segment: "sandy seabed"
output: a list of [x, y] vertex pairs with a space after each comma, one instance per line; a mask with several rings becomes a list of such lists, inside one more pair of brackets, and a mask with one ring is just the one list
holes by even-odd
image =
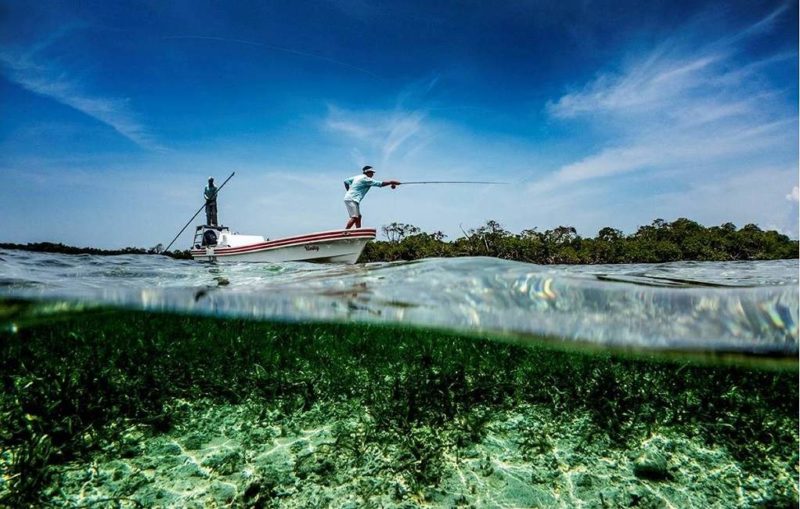
[[[427, 426], [412, 431], [421, 448], [417, 457], [396, 440], [371, 436], [370, 416], [355, 407], [338, 409], [331, 420], [331, 408], [318, 407], [295, 415], [260, 414], [253, 402], [237, 405], [183, 402], [181, 422], [169, 433], [155, 435], [133, 428], [113, 448], [124, 453], [99, 453], [86, 462], [75, 462], [61, 466], [47, 495], [54, 504], [70, 507], [343, 507], [494, 507], [517, 508], [544, 507], [759, 507], [790, 506], [797, 498], [797, 473], [776, 462], [771, 470], [748, 471], [723, 448], [704, 445], [702, 436], [692, 436], [678, 429], [663, 429], [628, 448], [610, 447], [608, 438], [597, 434], [588, 415], [577, 414], [555, 419], [548, 409], [528, 405], [508, 411], [497, 411], [486, 420], [484, 436], [476, 443], [462, 445], [433, 436], [448, 432]], [[425, 477], [425, 462], [438, 462], [433, 473]], [[425, 458], [425, 447], [435, 443], [438, 450]]]

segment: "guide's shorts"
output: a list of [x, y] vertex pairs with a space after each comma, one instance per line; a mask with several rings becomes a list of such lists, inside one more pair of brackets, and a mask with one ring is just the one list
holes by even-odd
[[345, 200], [344, 202], [348, 212], [350, 218], [354, 218], [361, 217], [359, 203], [351, 200]]

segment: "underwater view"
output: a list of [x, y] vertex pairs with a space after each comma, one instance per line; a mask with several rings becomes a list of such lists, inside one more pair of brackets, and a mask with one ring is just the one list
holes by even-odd
[[303, 264], [206, 264], [145, 255], [107, 256], [43, 254], [0, 249], [0, 507], [506, 507], [796, 507], [798, 503], [798, 260], [746, 262], [679, 262], [663, 264], [546, 266], [475, 257], [345, 266]]

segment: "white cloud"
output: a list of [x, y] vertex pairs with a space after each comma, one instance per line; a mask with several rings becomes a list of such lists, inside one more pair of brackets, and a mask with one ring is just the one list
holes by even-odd
[[425, 124], [427, 114], [421, 110], [406, 110], [398, 108], [386, 111], [350, 111], [330, 105], [328, 115], [324, 122], [324, 126], [327, 130], [353, 139], [361, 144], [353, 149], [353, 155], [362, 160], [365, 154], [379, 160], [378, 164], [385, 165], [391, 162], [394, 156], [400, 152], [404, 153], [419, 149], [419, 146], [426, 143], [426, 138], [431, 135]]
[[4, 73], [9, 80], [34, 93], [47, 97], [87, 115], [112, 128], [121, 135], [144, 149], [153, 150], [160, 150], [164, 149], [142, 123], [138, 120], [127, 99], [100, 96], [87, 91], [87, 86], [71, 76], [75, 73], [39, 56], [44, 50], [60, 41], [69, 31], [61, 31], [34, 45], [27, 51], [15, 51], [10, 49], [0, 52], [0, 63], [5, 69]]
[[323, 120], [323, 125], [326, 130], [337, 135], [343, 135], [358, 142], [359, 146], [350, 149], [358, 163], [365, 161], [365, 154], [370, 161], [383, 166], [412, 155], [428, 145], [435, 135], [435, 130], [429, 119], [427, 97], [436, 87], [439, 81], [438, 75], [412, 82], [397, 94], [394, 107], [389, 109], [351, 110], [329, 104], [327, 117]]
[[696, 91], [708, 81], [711, 67], [723, 58], [719, 55], [711, 55], [683, 58], [666, 55], [662, 49], [656, 49], [653, 53], [638, 61], [636, 65], [620, 73], [605, 73], [600, 75], [593, 81], [584, 86], [583, 90], [564, 95], [555, 102], [548, 103], [547, 108], [552, 115], [562, 118], [572, 118], [583, 115], [646, 112], [661, 109], [676, 99]]
[[791, 192], [784, 197], [789, 201], [797, 203], [800, 202], [800, 190], [798, 186], [794, 186]]
[[675, 169], [702, 163], [711, 171], [722, 175], [746, 172], [745, 160], [780, 157], [786, 160], [796, 158], [795, 145], [796, 117], [785, 92], [758, 74], [768, 66], [782, 63], [787, 54], [776, 54], [755, 62], [740, 65], [739, 49], [734, 43], [759, 34], [770, 27], [775, 18], [787, 9], [781, 8], [728, 39], [699, 43], [697, 33], [681, 33], [634, 59], [620, 71], [605, 71], [579, 89], [546, 104], [547, 111], [555, 118], [574, 123], [586, 122], [588, 126], [602, 128], [608, 140], [597, 151], [541, 177], [529, 188], [535, 192], [549, 191], [586, 180], [626, 175], [635, 172]]
[[629, 117], [636, 113], [656, 113], [673, 116], [710, 107], [737, 113], [753, 113], [759, 106], [752, 100], [753, 92], [762, 93], [758, 88], [758, 81], [751, 85], [750, 80], [759, 70], [787, 59], [796, 59], [796, 54], [777, 53], [757, 61], [744, 64], [736, 61], [739, 51], [738, 44], [769, 31], [773, 26], [775, 20], [787, 11], [789, 4], [784, 4], [753, 24], [728, 37], [711, 41], [703, 41], [703, 23], [692, 22], [669, 39], [663, 41], [650, 51], [633, 59], [619, 70], [605, 70], [579, 90], [571, 92], [547, 104], [547, 111], [556, 118], [573, 118], [585, 115], [624, 115]]
[[[540, 193], [549, 192], [567, 185], [572, 186], [580, 182], [625, 175], [635, 172], [649, 172], [655, 174], [665, 171], [688, 169], [701, 165], [709, 171], [718, 172], [722, 176], [748, 171], [746, 157], [760, 154], [767, 151], [784, 147], [788, 139], [787, 130], [792, 126], [783, 121], [748, 126], [736, 125], [718, 126], [714, 133], [695, 129], [664, 129], [629, 139], [627, 144], [607, 147], [580, 160], [564, 165], [554, 172], [530, 184], [528, 190]], [[690, 174], [689, 179], [696, 178]]]

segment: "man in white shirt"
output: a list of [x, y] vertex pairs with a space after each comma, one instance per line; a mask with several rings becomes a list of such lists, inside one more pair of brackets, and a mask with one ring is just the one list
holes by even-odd
[[361, 223], [360, 202], [364, 197], [371, 187], [382, 187], [389, 186], [393, 189], [402, 183], [394, 180], [379, 181], [372, 178], [375, 172], [371, 166], [364, 166], [362, 170], [362, 174], [351, 177], [344, 181], [346, 192], [344, 197], [344, 201], [350, 217], [348, 221], [345, 229], [349, 229], [354, 226], [361, 229]]

